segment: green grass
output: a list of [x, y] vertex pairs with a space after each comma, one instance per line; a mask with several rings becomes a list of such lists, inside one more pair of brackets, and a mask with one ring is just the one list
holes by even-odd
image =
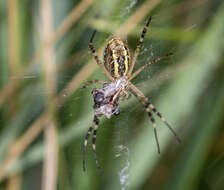
[[[185, 190], [207, 189], [222, 190], [224, 186], [223, 177], [224, 173], [223, 160], [224, 133], [223, 129], [224, 101], [224, 69], [223, 62], [224, 42], [223, 38], [224, 30], [224, 3], [217, 0], [211, 1], [207, 0], [151, 1], [157, 3], [151, 7], [150, 1], [136, 1], [132, 0], [118, 1], [111, 1], [99, 0], [93, 2], [89, 0], [81, 1], [65, 1], [56, 0], [48, 1], [52, 12], [52, 21], [49, 16], [42, 17], [43, 11], [48, 9], [42, 1], [24, 1], [16, 7], [16, 1], [9, 3], [4, 1], [0, 2], [0, 122], [0, 189], [33, 189], [34, 183], [36, 189], [41, 189], [48, 184], [53, 189], [100, 189], [115, 190], [119, 189], [142, 190], [150, 189], [173, 190]], [[125, 37], [133, 53], [142, 29], [148, 17], [152, 15], [153, 19], [143, 43], [142, 51], [138, 58], [136, 68], [153, 59], [171, 51], [175, 54], [170, 58], [148, 68], [132, 81], [152, 102], [178, 133], [182, 141], [181, 145], [175, 142], [175, 138], [162, 122], [157, 119], [159, 141], [161, 146], [161, 154], [158, 155], [151, 123], [141, 104], [133, 96], [128, 102], [120, 102], [121, 114], [108, 120], [102, 117], [97, 136], [97, 152], [100, 164], [103, 170], [103, 175], [98, 174], [90, 145], [87, 150], [87, 172], [82, 172], [82, 157], [83, 139], [93, 120], [93, 102], [91, 92], [94, 86], [85, 89], [81, 89], [82, 84], [87, 80], [96, 79], [106, 79], [105, 75], [96, 65], [88, 48], [89, 39], [94, 29], [98, 31], [94, 40], [96, 49], [100, 50], [108, 39], [130, 20], [134, 14], [135, 16], [121, 33]], [[50, 24], [54, 29], [49, 37], [44, 31]], [[57, 178], [51, 178], [48, 172], [57, 173]], [[128, 180], [122, 185], [121, 181], [126, 176]], [[55, 58], [48, 60], [48, 55]], [[128, 26], [134, 27], [129, 31]]]

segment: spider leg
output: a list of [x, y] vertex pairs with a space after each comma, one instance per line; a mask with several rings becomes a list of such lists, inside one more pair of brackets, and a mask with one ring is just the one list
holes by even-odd
[[131, 98], [131, 94], [128, 94], [127, 91], [123, 91], [123, 95], [121, 99], [121, 101], [125, 101], [130, 99]]
[[[150, 109], [146, 108], [146, 107], [145, 105], [145, 109], [152, 123], [153, 128], [154, 132], [154, 134], [157, 146], [158, 152], [160, 155], [160, 148], [157, 132], [156, 127], [156, 123], [154, 118], [151, 112], [150, 113]], [[145, 103], [141, 102], [144, 104], [147, 104]]]
[[167, 55], [163, 56], [160, 57], [154, 60], [147, 63], [141, 67], [130, 76], [129, 80], [131, 80], [135, 77], [143, 70], [148, 66], [149, 66], [158, 62], [163, 59], [165, 59], [174, 54], [172, 53], [168, 53]]
[[93, 55], [96, 62], [104, 72], [111, 81], [113, 81], [113, 77], [111, 75], [106, 69], [105, 67], [100, 60], [93, 45], [93, 40], [96, 33], [96, 31], [95, 29], [92, 35], [89, 43], [89, 47]]
[[88, 130], [87, 134], [86, 135], [84, 141], [83, 156], [83, 171], [87, 170], [86, 169], [86, 165], [85, 167], [86, 163], [86, 151], [89, 137], [91, 134], [93, 129], [92, 125]]
[[128, 74], [128, 76], [130, 76], [133, 70], [134, 66], [136, 62], [137, 57], [140, 51], [140, 49], [142, 45], [143, 40], [147, 31], [147, 27], [148, 28], [150, 23], [152, 19], [152, 16], [150, 16], [145, 26], [139, 39], [139, 41], [136, 48], [131, 64]]
[[182, 142], [174, 130], [171, 126], [160, 113], [161, 112], [158, 112], [154, 105], [149, 102], [148, 98], [146, 98], [142, 92], [130, 82], [129, 81], [129, 86], [130, 90], [139, 100], [144, 106], [146, 111], [148, 114], [153, 125], [154, 131], [155, 136], [158, 149], [158, 152], [160, 152], [160, 148], [159, 147], [157, 134], [156, 129], [155, 121], [150, 110], [151, 109], [161, 120], [170, 130], [176, 138], [176, 140], [180, 143]]
[[156, 126], [156, 122], [148, 106], [148, 99], [142, 94], [144, 93], [140, 93], [142, 92], [136, 88], [133, 84], [129, 83], [130, 85], [130, 89], [133, 95], [137, 97], [142, 104], [144, 105], [145, 109], [145, 110], [147, 113], [152, 123], [153, 128], [154, 132], [154, 134], [156, 142], [158, 152], [160, 155], [160, 147], [157, 133]]
[[94, 127], [92, 139], [92, 147], [94, 156], [96, 163], [96, 165], [98, 169], [100, 172], [101, 174], [101, 168], [99, 164], [96, 152], [96, 143], [95, 145], [96, 141], [96, 136], [99, 123], [99, 118], [96, 116], [94, 116]]
[[178, 142], [179, 143], [181, 143], [181, 140], [178, 136], [174, 130], [171, 126], [161, 114], [155, 107], [153, 104], [148, 101], [148, 106], [161, 120], [170, 130], [173, 134]]
[[93, 81], [88, 81], [81, 87], [84, 88], [85, 88], [89, 86], [90, 85], [97, 83], [103, 84], [107, 82], [103, 80], [91, 80]]

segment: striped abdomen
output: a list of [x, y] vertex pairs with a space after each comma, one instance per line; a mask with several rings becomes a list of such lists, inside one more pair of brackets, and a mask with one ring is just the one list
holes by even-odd
[[127, 46], [121, 39], [117, 37], [113, 37], [108, 43], [105, 49], [104, 54], [104, 62], [105, 68], [109, 71], [112, 76], [113, 77], [118, 78], [127, 74], [129, 68], [130, 62], [130, 55], [129, 50]]

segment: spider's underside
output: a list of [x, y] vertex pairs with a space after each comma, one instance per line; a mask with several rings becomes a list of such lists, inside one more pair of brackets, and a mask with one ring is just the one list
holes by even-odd
[[118, 105], [120, 97], [124, 97], [124, 99], [129, 99], [127, 91], [130, 91], [143, 105], [152, 123], [154, 130], [155, 137], [158, 150], [160, 154], [160, 148], [157, 135], [156, 126], [155, 120], [152, 113], [156, 114], [168, 128], [169, 128], [176, 138], [178, 142], [181, 142], [179, 138], [175, 132], [158, 110], [149, 101], [139, 89], [133, 85], [130, 81], [142, 71], [146, 67], [150, 65], [158, 62], [162, 59], [168, 58], [172, 54], [170, 53], [164, 56], [162, 56], [146, 64], [138, 69], [133, 73], [132, 72], [138, 56], [145, 35], [148, 27], [151, 21], [151, 16], [143, 30], [141, 35], [136, 49], [131, 60], [129, 48], [120, 38], [116, 37], [111, 38], [107, 44], [104, 53], [104, 65], [100, 60], [97, 55], [92, 42], [96, 32], [95, 30], [91, 38], [89, 46], [94, 57], [97, 63], [111, 81], [112, 82], [108, 82], [100, 80], [95, 80], [87, 82], [84, 87], [95, 83], [99, 83], [103, 84], [103, 87], [99, 89], [94, 88], [92, 92], [94, 100], [94, 114], [93, 125], [89, 129], [85, 137], [84, 143], [83, 160], [83, 169], [85, 172], [85, 156], [88, 139], [92, 133], [92, 147], [94, 155], [98, 169], [100, 169], [96, 153], [96, 147], [95, 143], [96, 139], [96, 135], [99, 123], [99, 118], [104, 115], [109, 119], [113, 115], [119, 115], [120, 111]]

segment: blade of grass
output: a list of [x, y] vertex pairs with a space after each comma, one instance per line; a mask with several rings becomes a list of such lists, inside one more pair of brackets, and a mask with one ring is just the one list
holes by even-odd
[[[211, 25], [207, 31], [195, 45], [190, 55], [183, 62], [185, 66], [184, 72], [178, 73], [167, 90], [166, 95], [158, 99], [158, 105], [156, 105], [166, 117], [168, 121], [172, 121], [174, 128], [177, 128], [178, 119], [191, 112], [198, 97], [201, 93], [203, 89], [202, 85], [205, 84], [209, 76], [219, 64], [218, 60], [222, 54], [222, 50], [221, 48], [223, 43], [222, 36], [224, 27], [221, 19], [223, 16], [223, 6], [219, 13], [220, 15], [214, 17], [214, 24]], [[138, 189], [142, 184], [147, 176], [147, 174], [151, 172], [159, 159], [159, 155], [156, 153], [154, 139], [152, 133], [150, 134], [148, 127], [149, 121], [146, 120], [146, 129], [142, 131], [142, 132], [133, 144], [133, 151], [131, 155], [131, 177], [130, 181], [131, 185], [131, 189]], [[169, 131], [164, 129], [158, 133], [163, 153], [163, 147], [168, 145], [168, 143], [172, 137]], [[147, 150], [145, 150], [145, 145], [147, 145]]]
[[[55, 43], [63, 37], [63, 35], [67, 33], [69, 29], [73, 26], [74, 23], [78, 21], [78, 20], [89, 7], [92, 3], [94, 1], [90, 0], [84, 0], [79, 3], [64, 20], [60, 26], [57, 29], [50, 39], [44, 43], [42, 47], [39, 48], [33, 56], [31, 56], [30, 60], [26, 66], [17, 72], [15, 77], [18, 78], [23, 78], [24, 74], [29, 72], [31, 63], [34, 63], [37, 58], [40, 57], [42, 51], [45, 46], [46, 49], [46, 46], [55, 44]], [[0, 92], [0, 107], [7, 101], [9, 97], [12, 97], [15, 93], [16, 89], [20, 86], [21, 81], [20, 80], [16, 80], [16, 81], [11, 79]]]
[[[55, 190], [57, 187], [57, 183], [58, 161], [58, 134], [56, 126], [56, 118], [54, 117], [55, 113], [55, 105], [53, 99], [56, 93], [56, 65], [54, 49], [54, 43], [51, 43], [44, 48], [43, 49], [43, 56], [42, 67], [44, 71], [45, 88], [48, 93], [46, 95], [47, 102], [46, 109], [48, 113], [49, 118], [47, 119], [50, 121], [49, 125], [45, 127], [44, 133], [45, 147], [45, 152], [43, 164], [42, 190], [49, 190], [47, 189]], [[43, 43], [50, 40], [53, 33], [53, 23], [52, 0], [42, 0], [40, 3], [40, 12], [42, 20], [42, 28], [43, 34], [42, 32]], [[77, 15], [74, 17], [77, 18]]]

